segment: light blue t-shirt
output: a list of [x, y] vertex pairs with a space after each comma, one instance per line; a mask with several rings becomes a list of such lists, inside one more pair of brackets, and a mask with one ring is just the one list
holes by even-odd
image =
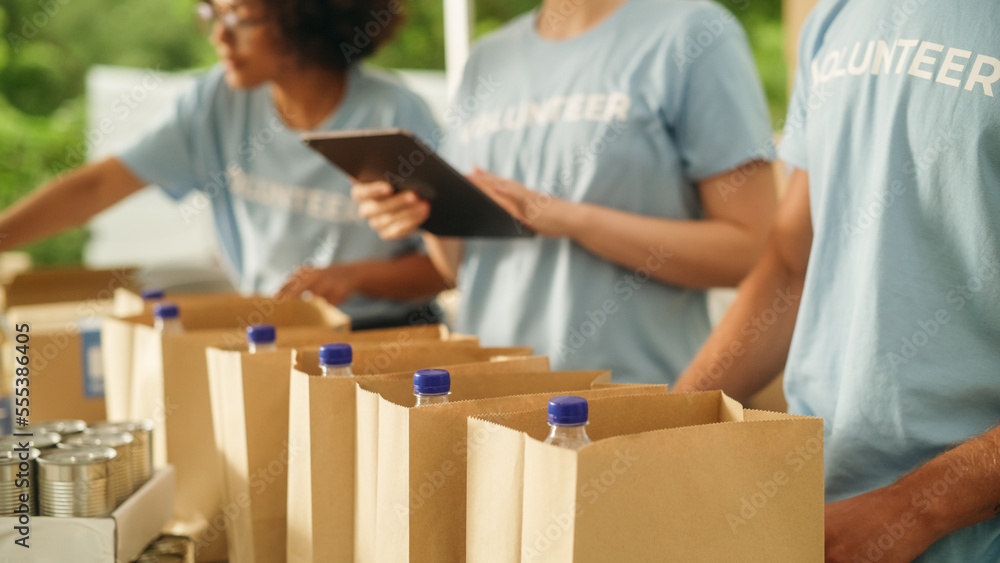
[[[545, 193], [576, 202], [585, 202], [641, 215], [676, 220], [695, 220], [704, 217], [696, 182], [755, 160], [772, 158], [772, 136], [763, 94], [744, 34], [733, 16], [712, 2], [684, 0], [631, 0], [586, 33], [565, 41], [549, 41], [536, 33], [537, 11], [526, 14], [485, 39], [473, 51], [448, 120], [447, 155], [462, 172], [477, 166]], [[569, 239], [537, 238], [513, 240], [469, 239], [459, 279], [462, 296], [458, 330], [477, 334], [485, 345], [525, 345], [550, 356], [554, 369], [612, 369], [616, 381], [661, 383], [674, 382], [710, 333], [705, 292], [651, 280], [650, 271], [672, 265], [662, 246], [651, 243], [646, 267], [635, 271], [609, 262]]]
[[[879, 2], [834, 0], [820, 2], [802, 31], [799, 69], [781, 153], [787, 162], [809, 172], [811, 213], [814, 235], [804, 289], [786, 369], [785, 387], [791, 412], [825, 417], [827, 501], [841, 500], [889, 484], [956, 443], [981, 434], [1000, 422], [1000, 98], [1000, 5], [995, 0]], [[958, 532], [937, 543], [922, 561], [1000, 561], [1000, 520], [994, 519]], [[913, 515], [926, 511], [937, 496], [947, 494], [948, 482], [926, 494], [913, 496]], [[957, 472], [948, 477], [950, 484], [962, 476]]]
[[[194, 189], [202, 194], [180, 211], [185, 215], [211, 211], [231, 276], [241, 292], [269, 295], [278, 290], [293, 271], [306, 262], [318, 267], [370, 259], [384, 259], [412, 252], [420, 245], [416, 238], [398, 242], [382, 241], [358, 214], [357, 204], [350, 199], [350, 179], [318, 153], [302, 144], [301, 132], [287, 127], [277, 113], [268, 84], [249, 90], [233, 90], [225, 84], [223, 71], [219, 66], [200, 78], [180, 99], [169, 118], [118, 157], [143, 181], [161, 186], [169, 195], [179, 200]], [[409, 129], [433, 145], [439, 130], [424, 101], [389, 76], [356, 66], [349, 72], [346, 92], [338, 109], [315, 129], [321, 131], [398, 127]], [[416, 304], [372, 299], [358, 295], [339, 306], [357, 320], [395, 318], [413, 309]]]

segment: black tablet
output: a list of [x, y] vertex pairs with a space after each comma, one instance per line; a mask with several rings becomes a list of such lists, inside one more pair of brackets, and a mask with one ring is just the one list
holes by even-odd
[[346, 173], [361, 182], [386, 181], [397, 190], [413, 190], [430, 203], [430, 215], [421, 228], [435, 235], [463, 237], [529, 237], [535, 234], [507, 212], [410, 132], [402, 129], [387, 129], [313, 133], [303, 135], [304, 142]]

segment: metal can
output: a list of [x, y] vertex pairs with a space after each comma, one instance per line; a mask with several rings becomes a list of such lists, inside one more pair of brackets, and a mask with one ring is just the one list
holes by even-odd
[[118, 506], [134, 492], [132, 473], [131, 450], [134, 439], [130, 433], [124, 432], [116, 433], [97, 433], [81, 434], [68, 437], [62, 442], [61, 447], [74, 448], [102, 446], [114, 449], [117, 454], [110, 464], [110, 480], [114, 498], [114, 507]]
[[81, 448], [61, 448], [44, 452], [37, 458], [39, 483], [39, 512], [41, 516], [68, 517], [100, 517], [109, 515], [114, 510], [114, 495], [109, 479], [111, 471], [110, 464], [118, 454], [113, 448], [100, 446]]
[[83, 432], [87, 427], [85, 420], [73, 419], [67, 419], [65, 420], [55, 420], [36, 423], [29, 426], [33, 431], [49, 433], [53, 432], [61, 435], [66, 436]]
[[187, 563], [188, 560], [182, 555], [157, 553], [145, 553], [138, 558], [135, 563]]
[[152, 477], [152, 433], [154, 425], [153, 420], [142, 420], [140, 421], [108, 422], [100, 422], [92, 425], [83, 432], [87, 434], [101, 432], [127, 432], [133, 435], [134, 440], [131, 447], [131, 461], [132, 467], [133, 489], [137, 489]]
[[194, 552], [194, 544], [190, 538], [181, 536], [163, 535], [155, 541], [144, 551], [142, 557], [136, 562], [159, 562], [174, 561], [182, 563], [195, 563]]
[[[0, 451], [0, 516], [14, 516], [25, 513], [25, 508], [29, 515], [37, 515], [36, 481], [37, 477], [36, 459], [41, 454], [37, 448], [25, 448], [18, 451], [14, 450]], [[22, 502], [21, 495], [27, 494], [27, 502]]]
[[35, 430], [23, 431], [19, 429], [19, 433], [30, 433], [34, 435], [28, 436], [11, 435], [0, 437], [0, 451], [7, 451], [25, 445], [44, 451], [55, 448], [61, 441], [61, 436], [56, 433], [42, 433]]

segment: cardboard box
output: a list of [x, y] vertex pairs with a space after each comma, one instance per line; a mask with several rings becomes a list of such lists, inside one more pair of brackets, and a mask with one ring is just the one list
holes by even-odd
[[[290, 401], [295, 407], [289, 411], [289, 450], [297, 454], [289, 457], [288, 476], [288, 507], [287, 560], [296, 563], [355, 560], [354, 550], [356, 493], [355, 489], [356, 423], [356, 382], [363, 378], [320, 378], [315, 352], [299, 353], [298, 368], [291, 373]], [[457, 375], [549, 371], [548, 358], [540, 356], [511, 357], [505, 360], [449, 365], [450, 358], [438, 355], [433, 363], [421, 367], [442, 367]], [[380, 380], [412, 381], [413, 369], [376, 376]], [[374, 500], [374, 479], [367, 479], [370, 497]], [[366, 433], [375, 437], [374, 428]]]
[[594, 443], [576, 452], [542, 443], [548, 431], [544, 409], [469, 418], [468, 435], [477, 445], [469, 450], [468, 563], [642, 561], [714, 561], [783, 562], [823, 561], [824, 553], [823, 425], [821, 419], [750, 410], [717, 392], [590, 399], [589, 435]]
[[[143, 300], [140, 289], [123, 287], [116, 290], [113, 297], [113, 315], [119, 317], [126, 317], [138, 315], [151, 308], [152, 303]], [[174, 293], [167, 291], [163, 300], [177, 303], [183, 311], [185, 306], [202, 306], [222, 302], [231, 302], [246, 299], [239, 294], [234, 292], [208, 293]]]
[[174, 473], [170, 466], [158, 470], [153, 477], [117, 508], [108, 518], [62, 518], [35, 516], [30, 518], [29, 550], [14, 544], [21, 536], [13, 527], [19, 525], [16, 518], [0, 518], [0, 560], [24, 563], [50, 563], [61, 562], [86, 563], [125, 563], [135, 561], [151, 541], [156, 539], [170, 519], [173, 511]]
[[[106, 419], [104, 366], [103, 362], [100, 329], [100, 316], [111, 310], [111, 300], [91, 300], [89, 301], [17, 306], [7, 309], [7, 319], [10, 329], [23, 324], [29, 325], [30, 419], [36, 421], [73, 418], [85, 420], [89, 423]], [[12, 388], [14, 376], [14, 347], [8, 344], [0, 352], [3, 358], [5, 388]]]
[[136, 288], [136, 270], [132, 268], [93, 270], [76, 267], [63, 267], [31, 270], [17, 275], [8, 282], [0, 284], [0, 309], [23, 305], [28, 305], [95, 300], [102, 301], [112, 300], [116, 288]]
[[6, 284], [13, 280], [14, 277], [32, 268], [32, 258], [27, 252], [19, 251], [9, 251], [5, 252], [0, 252], [0, 284]]

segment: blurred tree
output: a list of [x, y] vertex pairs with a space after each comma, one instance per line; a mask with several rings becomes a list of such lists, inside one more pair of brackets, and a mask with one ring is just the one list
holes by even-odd
[[[178, 0], [171, 2], [146, 2], [138, 0], [0, 0], [0, 111], [0, 207], [6, 207], [67, 166], [68, 149], [83, 144], [86, 122], [84, 96], [86, 71], [94, 64], [134, 66], [168, 71], [208, 66], [214, 62], [214, 52], [193, 17], [194, 0]], [[776, 124], [782, 120], [785, 106], [785, 69], [782, 57], [781, 0], [719, 0], [746, 26]], [[408, 20], [393, 42], [380, 51], [371, 64], [398, 68], [444, 69], [443, 0], [406, 0]], [[475, 35], [482, 36], [537, 5], [539, 0], [476, 0]], [[29, 250], [38, 264], [80, 262], [86, 235], [82, 228], [31, 246]]]

